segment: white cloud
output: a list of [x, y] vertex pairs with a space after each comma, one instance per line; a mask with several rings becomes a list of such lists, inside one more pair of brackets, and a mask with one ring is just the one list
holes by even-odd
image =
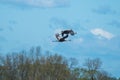
[[69, 1], [71, 0], [2, 0], [0, 1], [5, 2], [10, 3], [8, 2], [14, 3], [18, 3], [27, 5], [31, 6], [40, 7], [45, 7], [43, 8], [50, 7], [55, 7], [68, 6], [69, 5]]
[[97, 36], [99, 37], [97, 38], [105, 38], [109, 40], [113, 38], [115, 36], [113, 34], [102, 29], [98, 28], [94, 29], [92, 29], [91, 32], [93, 34]]

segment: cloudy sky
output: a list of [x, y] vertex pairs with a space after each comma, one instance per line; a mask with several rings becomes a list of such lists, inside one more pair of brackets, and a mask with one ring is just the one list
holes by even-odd
[[[103, 63], [103, 64], [102, 68], [107, 71], [112, 75], [117, 77], [119, 76], [120, 77], [120, 28], [120, 0], [0, 0], [0, 54], [4, 54], [10, 52], [17, 51], [26, 50], [33, 46], [41, 46], [43, 50], [52, 52], [57, 53], [63, 55], [67, 57], [72, 57], [77, 58], [80, 62], [81, 64], [87, 58], [100, 58]], [[60, 43], [56, 42], [51, 42], [55, 40], [56, 40], [54, 34], [59, 32], [65, 29], [73, 29], [73, 30], [78, 33], [74, 36], [70, 36], [69, 38], [71, 42]]]

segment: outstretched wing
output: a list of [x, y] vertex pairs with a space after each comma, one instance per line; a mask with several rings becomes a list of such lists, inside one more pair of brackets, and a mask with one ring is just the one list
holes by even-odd
[[[56, 41], [51, 41], [54, 42], [61, 42], [61, 41], [55, 40]], [[70, 40], [64, 40], [66, 41], [62, 41], [62, 42], [72, 41]]]

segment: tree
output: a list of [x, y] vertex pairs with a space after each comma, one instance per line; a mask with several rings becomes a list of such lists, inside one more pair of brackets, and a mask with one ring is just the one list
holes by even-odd
[[78, 65], [78, 61], [74, 58], [67, 59], [64, 57], [60, 55], [56, 54], [41, 54], [40, 47], [35, 47], [37, 48], [31, 48], [30, 51], [21, 51], [23, 52], [13, 53], [9, 54], [4, 57], [0, 55], [0, 80], [120, 80], [114, 77], [110, 77], [110, 76], [107, 72], [100, 69], [102, 63], [99, 58], [93, 59], [89, 59], [89, 58], [85, 61], [84, 66], [86, 67], [79, 67]]
[[96, 74], [97, 72], [100, 68], [102, 63], [100, 59], [99, 58], [93, 59], [89, 59], [89, 58], [85, 61], [84, 65], [86, 68], [88, 76], [88, 79], [93, 80], [98, 80], [96, 78]]

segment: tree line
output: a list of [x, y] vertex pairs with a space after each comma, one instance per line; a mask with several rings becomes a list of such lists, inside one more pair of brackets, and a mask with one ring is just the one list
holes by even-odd
[[79, 64], [78, 61], [74, 58], [72, 58], [68, 59], [60, 55], [56, 54], [51, 54], [48, 52], [47, 52], [43, 54], [42, 53], [40, 49], [40, 47], [34, 47], [36, 48], [32, 48], [28, 51], [24, 51], [13, 53], [8, 54], [4, 56], [0, 56], [0, 80], [120, 80], [120, 78], [118, 79], [114, 77], [111, 77], [111, 75], [105, 71], [101, 69], [102, 63], [100, 59], [99, 58], [91, 59], [87, 58], [83, 64], [84, 67], [81, 67], [77, 65]]

